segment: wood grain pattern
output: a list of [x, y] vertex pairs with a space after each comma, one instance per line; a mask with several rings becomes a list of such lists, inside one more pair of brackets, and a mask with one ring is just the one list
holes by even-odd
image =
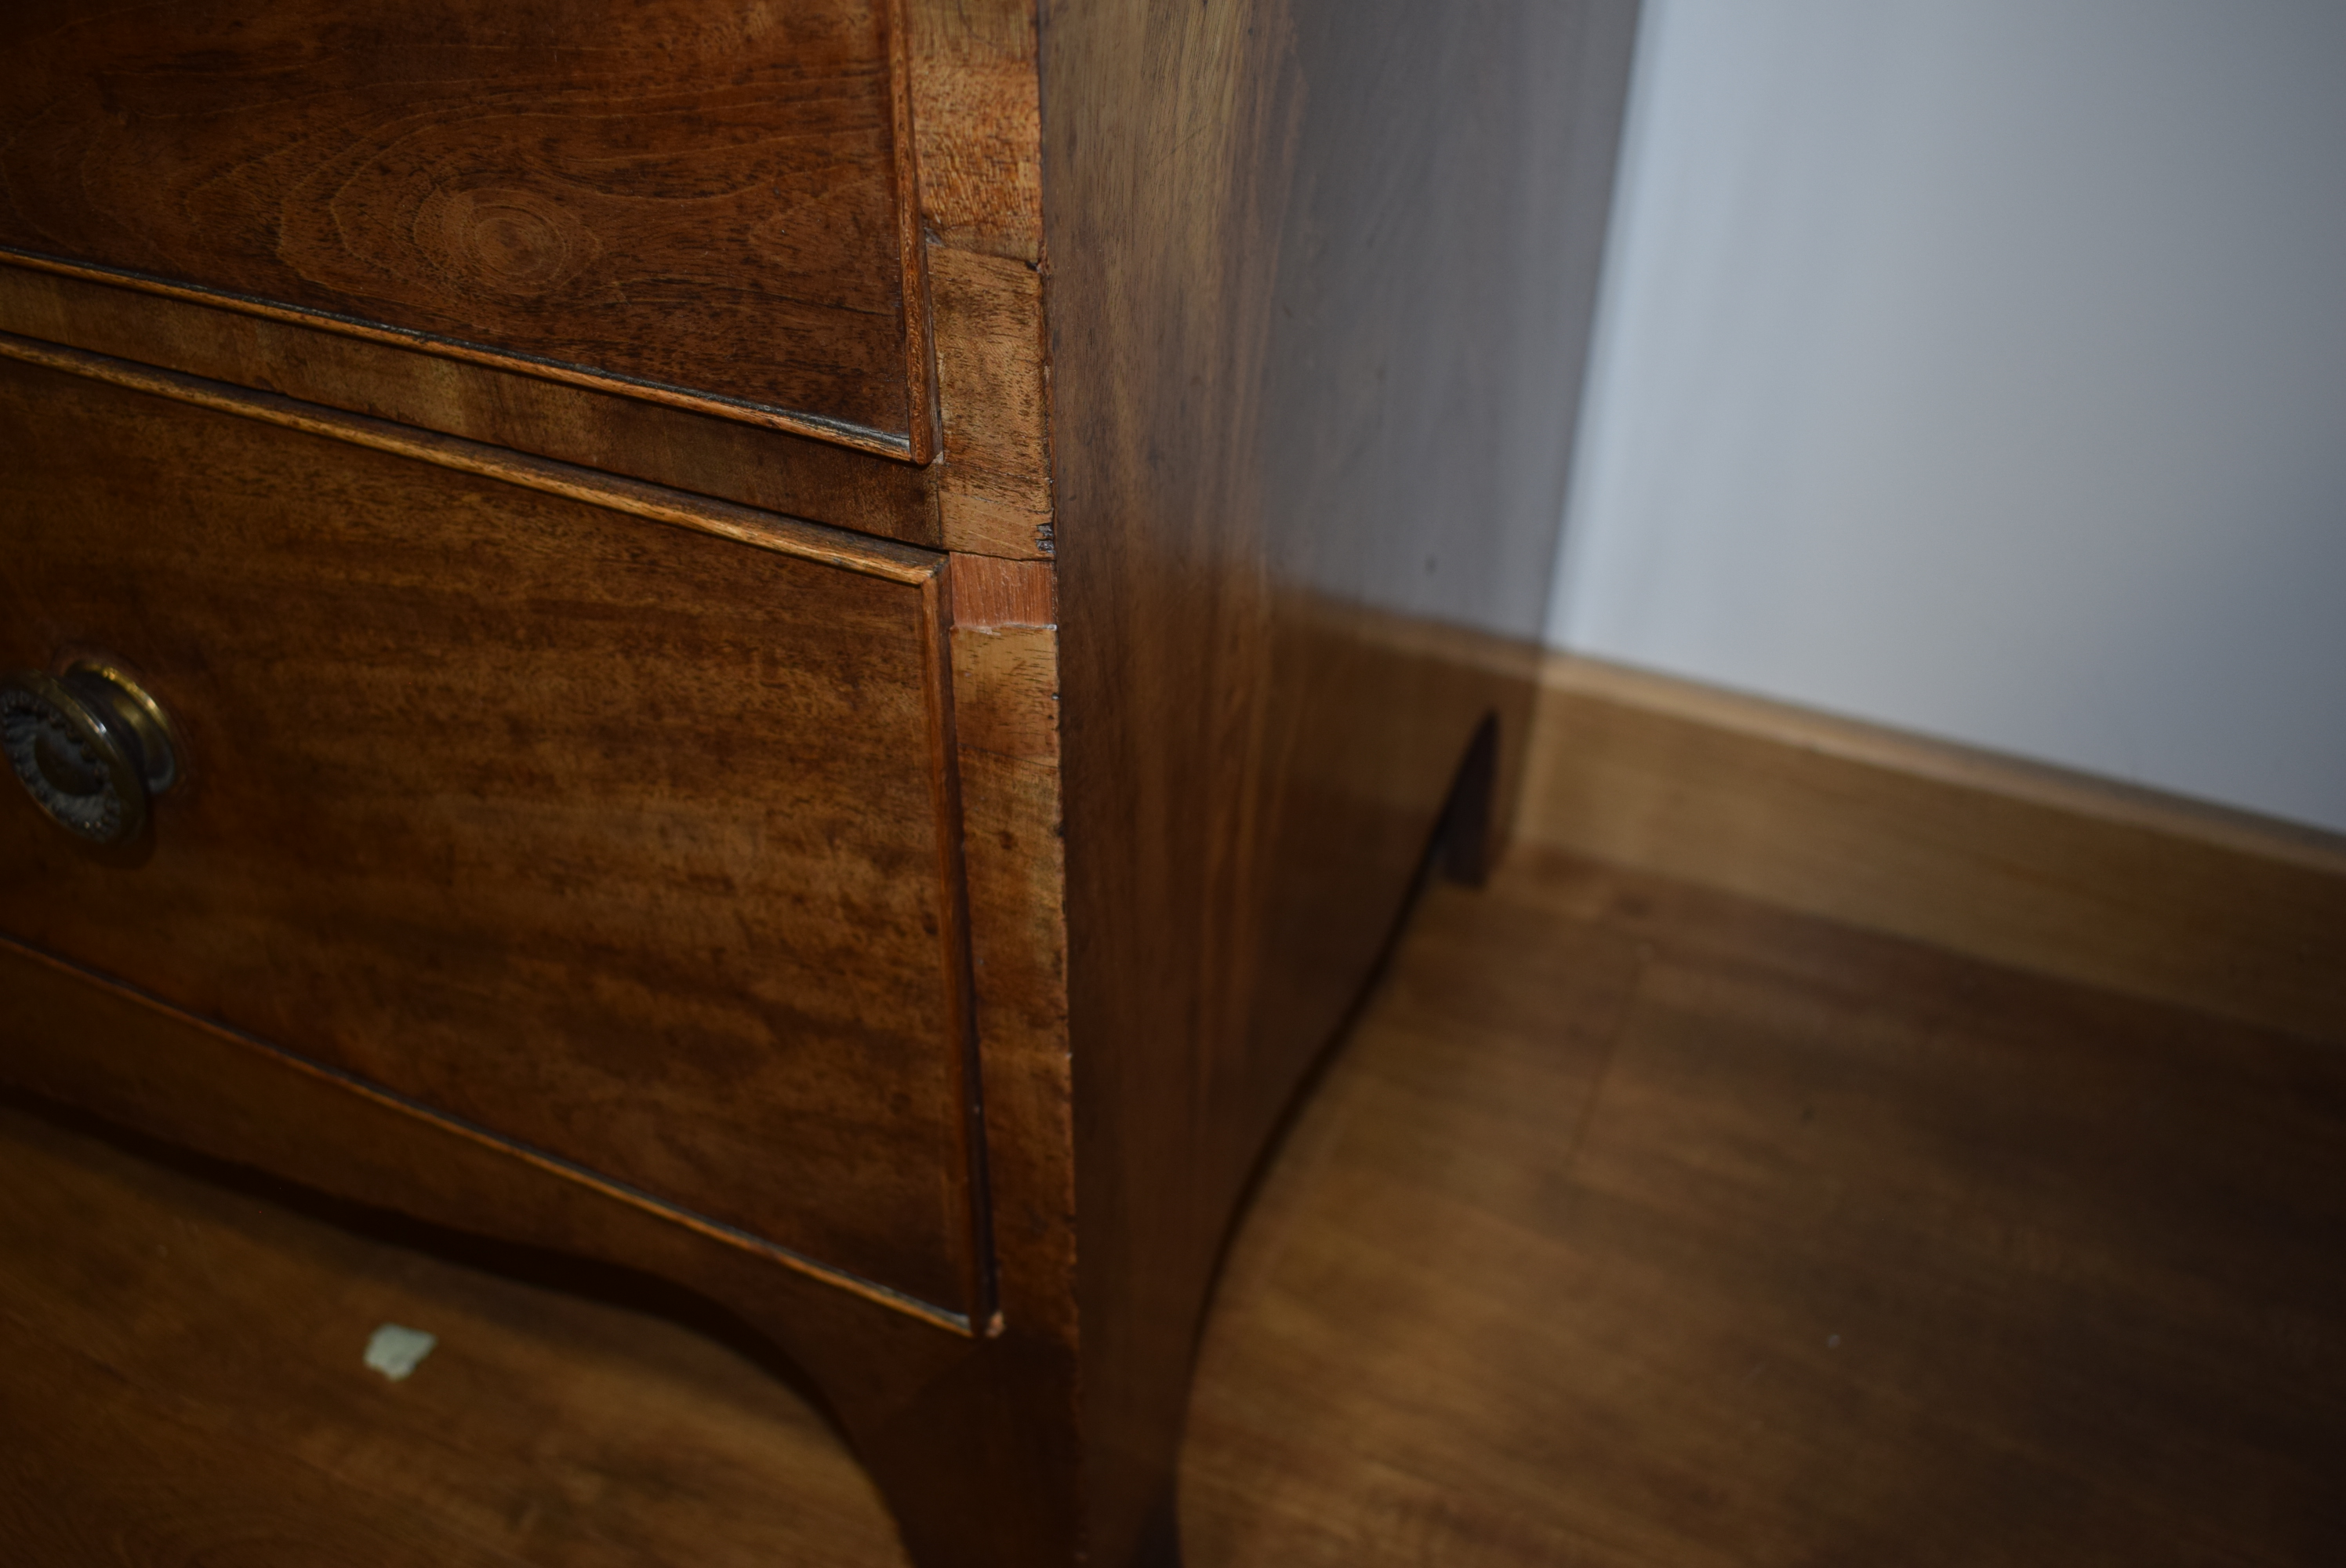
[[[400, 1209], [428, 1223], [650, 1272], [682, 1284], [739, 1314], [819, 1387], [865, 1462], [885, 1457], [902, 1428], [923, 1435], [933, 1430], [936, 1401], [926, 1395], [974, 1353], [970, 1337], [774, 1263], [730, 1240], [638, 1205], [618, 1204], [550, 1166], [515, 1160], [512, 1150], [315, 1071], [288, 1071], [280, 1054], [110, 985], [67, 978], [58, 966], [0, 943], [0, 968], [18, 1005], [0, 1020], [11, 1081], [238, 1166], [257, 1167], [345, 1199], [394, 1198]], [[56, 1026], [69, 1025], [78, 1050], [48, 1050]], [[981, 1550], [961, 1560], [1009, 1563]]]
[[1050, 397], [1043, 276], [1035, 267], [1018, 259], [935, 248], [929, 258], [935, 318], [944, 450], [938, 482], [941, 534], [949, 550], [1008, 557], [1047, 557], [1053, 551], [1054, 515], [1049, 468]]
[[0, 357], [377, 451], [713, 535], [842, 570], [912, 585], [926, 585], [938, 570], [936, 555], [888, 542], [875, 541], [747, 508], [375, 420], [79, 351], [0, 333]]
[[682, 401], [926, 460], [930, 409], [904, 99], [884, 4], [821, 0], [784, 7], [681, 1], [478, 5], [434, 0], [386, 9], [337, 0], [267, 6], [103, 5], [79, 0], [12, 5], [0, 27], [0, 92], [13, 110], [0, 169], [0, 245], [219, 293], [253, 309], [293, 309], [312, 323]]
[[[2336, 1325], [2346, 1087], [2335, 1050], [1535, 848], [1502, 862], [1486, 891], [1430, 890], [1382, 984], [1295, 1122], [1239, 1234], [1208, 1326], [1183, 1460], [1183, 1532], [1197, 1568], [1628, 1568], [1639, 1564], [2208, 1563], [2314, 1568], [2346, 1532], [2333, 1476], [2346, 1444], [2346, 1339]], [[0, 1530], [44, 1568], [148, 1560], [318, 1563], [806, 1564], [899, 1568], [905, 1559], [849, 1454], [718, 1316], [630, 1277], [463, 1239], [202, 1167], [0, 1105]], [[435, 1331], [434, 1357], [397, 1386], [359, 1367], [365, 1334], [384, 1319]]]
[[[36, 1444], [13, 1442], [0, 1501], [0, 1523], [16, 1560], [54, 1564], [189, 1561], [215, 1556], [254, 1565], [422, 1568], [454, 1563], [517, 1564], [520, 1559], [482, 1550], [449, 1525], [233, 1433], [189, 1428], [170, 1401], [126, 1398], [122, 1369], [48, 1343], [34, 1343], [30, 1363], [0, 1383], [0, 1429], [15, 1435], [47, 1431], [52, 1440]], [[59, 1410], [77, 1417], [60, 1423]]]
[[1545, 667], [1522, 832], [1536, 841], [1953, 948], [1985, 959], [2333, 1041], [2346, 1041], [2346, 845], [2327, 835], [1586, 659], [1554, 657]]
[[[641, 486], [481, 452], [456, 435], [527, 431], [526, 418], [449, 413], [491, 382], [397, 394], [437, 436], [256, 397], [269, 441], [230, 442], [171, 506], [217, 526], [236, 586], [299, 586], [345, 647], [399, 614], [415, 635], [365, 673], [461, 697], [521, 738], [563, 733], [603, 802], [552, 855], [529, 839], [482, 850], [481, 927], [442, 969], [520, 951], [550, 1007], [628, 978], [625, 920], [658, 919], [687, 985], [643, 988], [597, 1068], [538, 1050], [420, 1049], [433, 1104], [492, 1094], [500, 1125], [557, 1153], [622, 1142], [776, 1209], [801, 1196], [812, 1256], [865, 1278], [862, 1297], [559, 1166], [288, 1064], [248, 1039], [47, 970], [46, 1030], [80, 1005], [111, 1031], [87, 1052], [28, 1051], [18, 1075], [59, 1097], [370, 1202], [667, 1274], [721, 1298], [808, 1363], [925, 1568], [1170, 1562], [1173, 1467], [1196, 1332], [1233, 1213], [1297, 1086], [1355, 1003], [1435, 840], [1506, 793], [1529, 697], [1514, 656], [1449, 658], [1439, 626], [1483, 648], [1516, 649], [1541, 610], [1578, 351], [1593, 273], [1628, 37], [1627, 5], [1480, 4], [1466, 16], [1317, 0], [1220, 0], [1193, 7], [907, 0], [887, 8], [889, 181], [921, 190], [940, 460], [924, 478], [946, 564], [857, 578], [797, 636], [810, 563], [740, 549], [721, 503], [644, 500]], [[587, 726], [567, 685], [542, 717], [520, 636], [658, 667], [681, 693], [660, 734], [659, 796], [739, 809], [742, 776], [797, 782], [853, 820], [820, 909], [775, 882], [605, 878], [601, 859], [646, 842], [617, 771], [644, 759]], [[790, 1080], [739, 1074], [765, 1057], [688, 1042], [673, 1071], [702, 1074], [678, 1115], [608, 1066], [750, 994], [789, 1005], [845, 989], [881, 1027]], [[246, 461], [324, 436], [372, 449], [301, 471], [327, 505], [428, 462], [431, 484], [401, 492], [400, 515], [444, 495], [434, 575], [393, 535], [352, 554], [267, 518], [283, 473]], [[879, 1120], [872, 1170], [823, 1168], [792, 1196], [770, 1188], [813, 1154], [725, 1142], [751, 1119], [814, 1102], [817, 1143]], [[154, 545], [123, 521], [193, 449], [141, 429], [93, 541], [149, 576]], [[259, 982], [199, 942], [167, 993], [224, 1017]], [[802, 920], [821, 972], [740, 971], [726, 913], [758, 938]], [[780, 640], [781, 718], [719, 696], [758, 636]], [[308, 720], [386, 712], [377, 689], [332, 663]], [[123, 650], [184, 680], [209, 732], [223, 662]], [[382, 1078], [372, 995], [325, 1055]], [[321, 402], [374, 408], [381, 384], [339, 362], [303, 381]], [[609, 69], [642, 71], [644, 31], [686, 13], [665, 0], [627, 16]], [[423, 766], [402, 755], [375, 805], [395, 850]], [[880, 1286], [966, 1307], [965, 1325], [891, 1308]], [[510, 904], [536, 893], [546, 943], [517, 949]], [[530, 1107], [524, 1077], [595, 1091]], [[474, 532], [526, 558], [495, 558], [482, 594]], [[617, 499], [638, 516], [590, 525], [576, 512]], [[905, 836], [915, 775], [934, 835]], [[595, 0], [563, 0], [529, 24], [576, 21]], [[440, 3], [381, 27], [454, 25]], [[106, 374], [200, 403], [220, 392]], [[642, 429], [595, 463], [640, 462]], [[226, 504], [236, 483], [261, 502], [254, 523]], [[731, 1121], [699, 1124], [722, 1077]], [[454, 742], [456, 762], [480, 761], [494, 736]], [[320, 891], [307, 924], [332, 934], [335, 909]], [[191, 568], [145, 596], [186, 600]], [[876, 908], [885, 942], [848, 945]], [[293, 28], [345, 0], [301, 0]], [[66, 454], [91, 490], [95, 448]], [[644, 1125], [586, 1124], [615, 1104]], [[879, 835], [896, 859], [858, 870]], [[275, 1039], [290, 1020], [232, 1021]]]
[[[1018, 1145], [994, 1190], [1019, 1222], [1003, 1232], [1003, 1297], [1019, 1326], [978, 1336], [828, 1281], [643, 1203], [619, 1203], [557, 1167], [315, 1071], [290, 1071], [282, 1054], [112, 986], [78, 978], [0, 942], [0, 983], [17, 1004], [0, 1018], [0, 1062], [11, 1081], [175, 1143], [362, 1202], [386, 1203], [435, 1224], [613, 1262], [680, 1282], [729, 1308], [777, 1347], [819, 1390], [895, 1512], [908, 1551], [925, 1568], [1020, 1568], [1038, 1561], [1076, 1560], [1082, 1453], [1074, 1421], [1074, 1358], [1065, 1345], [1068, 1233], [1025, 1200], [1051, 1189], [1026, 1178], [1058, 1168], [1066, 1192], [1064, 1139]], [[997, 1093], [989, 1106], [1041, 1108], [1033, 1131], [1047, 1131], [1051, 1077], [1066, 1082], [1063, 1047], [1012, 1055], [1041, 1094]], [[1059, 1304], [1061, 1319], [1025, 1310], [1036, 1299]], [[1006, 1073], [992, 1080], [998, 1090], [1025, 1086]]]
[[950, 558], [955, 629], [1051, 628], [1056, 626], [1056, 574], [1048, 563], [1031, 560], [1015, 560], [957, 553]]
[[1481, 895], [1434, 886], [1380, 997], [1302, 1113], [1235, 1247], [1202, 1353], [1183, 1476], [1192, 1561], [1233, 1568], [1859, 1563], [2320, 1563], [2346, 1539], [2346, 1503], [2331, 1480], [2346, 1451], [2346, 1332], [2339, 1325], [2346, 1185], [2334, 1153], [2346, 1125], [2346, 1067], [2332, 1046], [2045, 978], [1685, 884], [1521, 847]]
[[907, 0], [907, 31], [923, 216], [937, 247], [1040, 262], [1042, 242], [1037, 17], [1030, 0]]
[[1172, 1472], [1191, 1349], [1223, 1237], [1263, 1145], [1384, 944], [1473, 738], [1489, 718], [1512, 733], [1527, 716], [1525, 687], [1396, 656], [1392, 620], [1461, 624], [1504, 642], [1535, 636], [1563, 494], [1565, 452], [1626, 74], [1633, 8], [1605, 5], [1437, 7], [1269, 0], [1171, 7], [1112, 2], [1045, 6], [1042, 63], [1054, 525], [1060, 604], [1071, 1035], [1074, 1053], [1091, 1550], [1113, 1563], [1169, 1549]]
[[106, 648], [139, 670], [186, 731], [191, 784], [160, 801], [150, 859], [131, 871], [87, 860], [20, 799], [0, 820], [0, 926], [27, 942], [141, 985], [175, 1003], [919, 1299], [969, 1311], [973, 1278], [960, 922], [950, 875], [954, 808], [944, 779], [942, 614], [914, 552], [891, 545], [900, 581], [850, 572], [537, 492], [15, 363], [0, 370], [9, 572], [0, 587], [5, 663], [40, 667], [74, 647]]
[[952, 550], [1014, 558], [1047, 557], [1051, 548], [1048, 376], [1045, 310], [1037, 15], [1032, 0], [907, 0], [906, 29], [935, 361], [941, 461], [935, 465], [941, 539]]
[[840, 527], [932, 546], [941, 544], [933, 469], [877, 459], [831, 442], [490, 366], [435, 356], [300, 324], [19, 266], [0, 264], [0, 332], [75, 347], [548, 458]]
[[1012, 1331], [1070, 1350], [1078, 1334], [1074, 1281], [1073, 1106], [1066, 1034], [1067, 952], [1056, 628], [1033, 619], [1035, 596], [1005, 593], [964, 614], [964, 574], [970, 566], [1047, 579], [1045, 565], [956, 557], [954, 677], [979, 1027], [999, 1251]]
[[[152, 1163], [13, 1107], [0, 1108], [0, 1166], [19, 1198], [0, 1219], [0, 1340], [15, 1377], [0, 1379], [0, 1522], [15, 1560], [63, 1568], [100, 1562], [414, 1564], [450, 1568], [559, 1562], [594, 1568], [648, 1563], [866, 1568], [904, 1561], [884, 1508], [831, 1426], [773, 1372], [773, 1358], [712, 1308], [614, 1271], [487, 1248], [280, 1186], [220, 1185], [219, 1166]], [[425, 1328], [440, 1341], [420, 1369], [394, 1385], [360, 1364], [367, 1336], [382, 1321]], [[688, 1313], [699, 1334], [658, 1314]], [[788, 1477], [788, 1502], [775, 1502], [775, 1476]], [[488, 1271], [528, 1268], [527, 1281]]]
[[[626, 1257], [604, 1238], [640, 1233], [640, 1227], [611, 1223], [610, 1208], [719, 1247], [732, 1260], [750, 1259], [964, 1338], [975, 1331], [970, 1314], [925, 1302], [685, 1208], [643, 1190], [249, 1035], [190, 1015], [146, 992], [0, 936], [0, 972], [12, 1003], [0, 1061], [6, 1081], [186, 1145], [275, 1168], [301, 1170], [325, 1189], [525, 1241], [537, 1236], [541, 1207], [516, 1195], [551, 1184], [569, 1204], [607, 1223], [583, 1227], [587, 1256]], [[289, 1105], [308, 1113], [299, 1127], [271, 1128], [265, 1116]], [[323, 1156], [317, 1145], [355, 1126], [361, 1135]], [[444, 1195], [453, 1190], [466, 1196], [453, 1207]], [[649, 1249], [668, 1262], [675, 1247]], [[270, 1149], [292, 1151], [271, 1163]]]
[[[906, 18], [907, 0], [875, 0], [886, 46], [891, 166], [889, 189], [898, 284], [896, 316], [900, 341], [899, 352], [906, 394], [906, 458], [924, 464], [936, 455], [938, 433], [931, 313], [927, 299], [923, 226], [919, 206], [920, 185], [913, 117], [912, 46]], [[771, 13], [756, 13], [757, 25], [773, 25]]]

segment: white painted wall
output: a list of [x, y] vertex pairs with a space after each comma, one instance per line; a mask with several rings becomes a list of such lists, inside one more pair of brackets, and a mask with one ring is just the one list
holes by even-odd
[[1549, 640], [1576, 650], [2346, 831], [2346, 4], [2325, 0], [1648, 0]]

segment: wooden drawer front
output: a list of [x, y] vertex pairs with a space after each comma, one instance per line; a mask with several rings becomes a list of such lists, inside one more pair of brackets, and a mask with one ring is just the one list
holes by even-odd
[[937, 557], [891, 545], [897, 581], [48, 369], [0, 359], [0, 665], [43, 667], [82, 648], [116, 654], [167, 707], [184, 738], [188, 779], [158, 799], [144, 863], [106, 863], [43, 817], [13, 779], [0, 779], [0, 932], [184, 1008], [830, 1267], [959, 1312], [974, 1279], [962, 967], [938, 626]]
[[0, 246], [290, 307], [347, 331], [392, 328], [421, 348], [619, 381], [649, 396], [664, 389], [746, 416], [925, 459], [925, 352], [908, 337], [912, 228], [884, 0], [10, 0], [0, 25]]

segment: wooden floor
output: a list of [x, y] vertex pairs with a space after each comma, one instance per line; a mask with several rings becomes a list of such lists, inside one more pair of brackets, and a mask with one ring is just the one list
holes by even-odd
[[[2011, 972], [1682, 885], [1520, 851], [1484, 893], [1433, 889], [1376, 997], [1296, 1125], [1238, 1239], [1205, 1349], [1186, 1455], [1182, 1514], [1191, 1565], [2310, 1563], [2346, 1563], [2346, 1045], [2291, 1039]], [[902, 1562], [878, 1500], [825, 1426], [723, 1319], [616, 1275], [455, 1241], [219, 1172], [17, 1102], [0, 1119], [0, 1562], [31, 1564], [883, 1564]], [[361, 1365], [369, 1333], [388, 1320], [436, 1333], [438, 1349], [398, 1384]]]

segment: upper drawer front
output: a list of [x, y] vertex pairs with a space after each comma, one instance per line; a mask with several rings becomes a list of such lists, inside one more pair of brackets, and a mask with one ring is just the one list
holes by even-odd
[[157, 799], [143, 864], [95, 858], [0, 776], [0, 932], [137, 985], [168, 1002], [896, 1292], [962, 1310], [974, 1278], [961, 965], [934, 582], [920, 552], [887, 545], [895, 577], [835, 567], [575, 499], [0, 359], [0, 667], [51, 668], [86, 650], [117, 655], [165, 706], [182, 736], [187, 777]]
[[925, 457], [925, 352], [908, 336], [912, 228], [883, 0], [11, 0], [0, 24], [0, 246], [296, 308], [350, 331], [393, 328], [425, 349], [584, 376], [904, 455]]

